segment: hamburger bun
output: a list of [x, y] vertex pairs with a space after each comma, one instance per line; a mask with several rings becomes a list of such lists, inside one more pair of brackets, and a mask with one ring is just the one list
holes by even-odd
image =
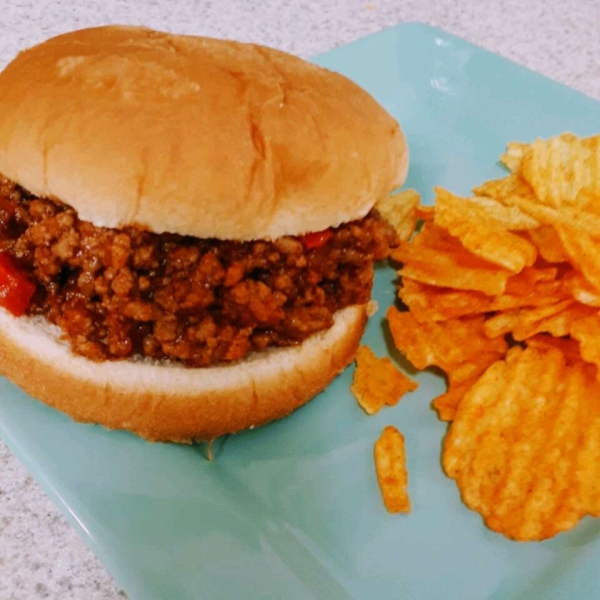
[[61, 331], [41, 317], [15, 317], [0, 307], [0, 372], [32, 396], [82, 422], [100, 423], [109, 428], [129, 430], [151, 441], [188, 442], [213, 439], [221, 435], [260, 425], [284, 417], [323, 390], [352, 360], [363, 332], [367, 317], [365, 306], [353, 306], [337, 311], [333, 327], [314, 335], [298, 346], [273, 349], [258, 353], [240, 362], [207, 368], [187, 368], [173, 363], [144, 360], [108, 361], [97, 363], [72, 353], [68, 344], [60, 339]]
[[19, 54], [0, 75], [0, 173], [38, 196], [58, 199], [77, 210], [80, 218], [112, 229], [136, 223], [153, 231], [232, 240], [268, 239], [317, 231], [363, 217], [380, 198], [401, 184], [406, 176], [408, 157], [405, 139], [397, 122], [365, 91], [345, 77], [279, 51], [259, 46], [206, 38], [171, 35], [142, 28], [110, 26], [78, 31], [58, 36]]

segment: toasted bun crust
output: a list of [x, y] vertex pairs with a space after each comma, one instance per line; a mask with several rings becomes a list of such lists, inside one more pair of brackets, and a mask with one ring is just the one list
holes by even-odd
[[365, 91], [346, 78], [282, 52], [260, 46], [206, 38], [170, 35], [142, 28], [111, 26], [83, 30], [61, 35], [23, 52], [0, 74], [0, 172], [36, 195], [58, 199], [74, 207], [82, 218], [100, 226], [117, 227], [135, 223], [156, 231], [226, 239], [267, 239], [325, 229], [364, 216], [378, 199], [404, 182], [408, 163], [407, 144], [397, 122]]
[[130, 430], [149, 440], [185, 442], [211, 439], [283, 417], [306, 402], [329, 384], [352, 361], [366, 322], [366, 305], [348, 307], [336, 313], [334, 325], [328, 330], [309, 338], [299, 346], [265, 351], [235, 364], [199, 369], [188, 368], [168, 363], [124, 361], [96, 363], [72, 353], [67, 343], [58, 340], [60, 331], [41, 317], [14, 317], [0, 307], [0, 371], [32, 396], [80, 421], [98, 423], [110, 428]]

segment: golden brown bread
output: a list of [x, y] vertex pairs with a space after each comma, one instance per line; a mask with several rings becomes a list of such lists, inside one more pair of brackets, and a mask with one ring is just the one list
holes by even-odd
[[150, 440], [186, 442], [210, 439], [283, 417], [306, 402], [325, 387], [353, 358], [366, 322], [366, 305], [349, 307], [336, 313], [333, 328], [311, 337], [299, 346], [265, 351], [238, 363], [204, 369], [188, 368], [172, 364], [126, 361], [96, 363], [72, 353], [66, 343], [59, 341], [59, 330], [41, 317], [14, 317], [0, 307], [0, 372], [33, 396], [81, 421], [100, 423], [110, 428], [128, 429]]
[[21, 53], [0, 75], [0, 172], [35, 194], [55, 198], [75, 207], [82, 219], [111, 228], [136, 223], [154, 230], [225, 239], [266, 239], [321, 230], [365, 215], [377, 200], [405, 181], [408, 157], [405, 139], [397, 123], [370, 95], [348, 79], [280, 51], [254, 45], [198, 37], [170, 35], [142, 28], [111, 26], [84, 30], [62, 35]]

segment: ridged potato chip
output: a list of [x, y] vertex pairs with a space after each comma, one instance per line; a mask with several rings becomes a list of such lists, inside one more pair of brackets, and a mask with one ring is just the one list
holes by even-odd
[[515, 195], [525, 197], [535, 198], [533, 190], [529, 184], [518, 174], [513, 174], [500, 179], [487, 181], [480, 185], [473, 188], [473, 193], [477, 196], [486, 197], [498, 200], [502, 200], [507, 197]]
[[582, 304], [596, 307], [600, 307], [600, 289], [595, 289], [580, 272], [574, 270], [565, 273], [562, 279], [563, 288], [567, 294]]
[[[399, 297], [419, 322], [439, 321], [457, 318], [464, 316], [501, 311], [523, 307], [531, 307], [555, 304], [568, 297], [565, 287], [560, 281], [542, 281], [530, 284], [527, 289], [495, 296], [491, 296], [478, 292], [435, 287], [408, 279], [404, 279], [399, 291]], [[507, 288], [511, 285], [509, 278]]]
[[403, 395], [418, 388], [418, 383], [409, 378], [397, 369], [388, 357], [378, 358], [369, 347], [362, 345], [356, 351], [356, 365], [351, 390], [360, 406], [368, 415], [373, 415], [386, 405], [391, 406], [397, 404]]
[[421, 322], [436, 321], [442, 321], [461, 317], [466, 315], [489, 312], [494, 304], [496, 297], [486, 295], [482, 293], [468, 290], [455, 290], [451, 288], [442, 288], [425, 284], [405, 278], [399, 291], [399, 297], [408, 308], [417, 321]]
[[565, 225], [578, 230], [584, 231], [593, 236], [600, 236], [600, 215], [591, 212], [580, 206], [562, 206], [556, 207], [543, 205], [535, 198], [527, 198], [515, 195], [506, 197], [503, 201], [510, 207], [517, 208], [522, 212], [536, 219], [540, 224], [554, 226], [561, 225]]
[[600, 320], [596, 314], [578, 320], [571, 325], [570, 332], [571, 336], [579, 342], [581, 358], [586, 361], [600, 367]]
[[485, 320], [483, 316], [435, 322], [419, 323], [410, 312], [401, 312], [393, 306], [388, 309], [387, 318], [395, 345], [417, 369], [422, 369], [435, 365], [450, 373], [459, 365], [482, 353], [489, 352], [505, 353], [507, 347], [506, 341], [500, 337], [492, 340], [485, 334]]
[[400, 241], [404, 242], [408, 240], [414, 231], [417, 220], [417, 215], [416, 210], [420, 203], [420, 195], [414, 190], [405, 190], [396, 194], [387, 196], [376, 203], [375, 207], [384, 219], [390, 223], [396, 232]]
[[479, 291], [491, 295], [501, 294], [511, 273], [509, 270], [499, 268], [478, 258], [471, 255], [464, 249], [460, 249], [454, 252], [441, 252], [436, 249], [428, 248], [411, 244], [404, 244], [392, 253], [393, 258], [404, 264], [398, 273], [403, 277], [433, 285], [458, 289]]
[[561, 313], [568, 307], [574, 303], [572, 299], [568, 299], [557, 303], [546, 306], [523, 308], [501, 312], [491, 317], [486, 321], [484, 326], [486, 334], [491, 338], [495, 338], [510, 333], [518, 340], [522, 340], [542, 331], [549, 331], [543, 325], [548, 319]]
[[508, 143], [506, 151], [500, 158], [500, 160], [512, 173], [518, 173], [521, 169], [522, 161], [526, 151], [530, 148], [529, 144], [514, 141]]
[[456, 412], [461, 401], [466, 394], [479, 379], [481, 374], [480, 374], [468, 380], [460, 382], [453, 382], [450, 378], [448, 381], [448, 387], [446, 392], [436, 397], [432, 402], [432, 406], [437, 412], [439, 419], [447, 422], [452, 421], [455, 417]]
[[600, 290], [600, 239], [595, 239], [586, 232], [567, 225], [562, 224], [555, 227], [561, 241], [562, 246], [569, 257], [569, 262], [582, 273], [592, 288]]
[[[536, 247], [526, 239], [509, 231], [510, 226], [487, 213], [484, 207], [469, 199], [464, 199], [454, 195], [441, 188], [436, 188], [437, 196], [434, 223], [459, 239], [463, 246], [473, 254], [487, 261], [516, 273], [520, 272], [524, 267], [533, 265], [537, 257]], [[524, 223], [519, 214], [515, 219], [514, 228], [522, 227]], [[508, 219], [508, 214], [503, 216]]]
[[554, 266], [535, 266], [530, 268], [524, 268], [521, 272], [510, 277], [507, 282], [506, 293], [514, 295], [525, 295], [530, 294], [533, 288], [537, 285], [545, 283], [549, 283], [553, 292], [561, 288], [561, 284], [557, 280], [558, 268]]
[[[532, 284], [544, 281], [550, 281], [556, 279], [558, 272], [558, 267], [551, 265], [538, 265], [525, 269], [520, 273], [511, 277], [509, 281], [510, 286], [515, 283], [519, 282], [528, 286]], [[511, 286], [511, 292], [515, 291]]]
[[447, 373], [448, 379], [448, 388], [447, 392], [435, 398], [432, 403], [433, 408], [436, 410], [440, 419], [445, 421], [449, 421], [453, 420], [457, 409], [462, 399], [490, 365], [502, 358], [503, 352], [484, 352], [477, 354]]
[[515, 328], [513, 335], [514, 339], [518, 341], [526, 340], [536, 334], [544, 332], [549, 333], [556, 337], [562, 337], [570, 334], [573, 324], [580, 320], [592, 315], [597, 318], [599, 312], [595, 309], [576, 302], [572, 302], [561, 311], [555, 314], [542, 319], [538, 322], [522, 325]]
[[562, 353], [556, 349], [522, 348], [514, 347], [504, 361], [495, 362], [463, 398], [444, 442], [443, 465], [447, 475], [456, 480], [464, 502], [472, 509], [480, 513], [489, 528], [517, 541], [542, 540], [573, 527], [585, 514], [600, 515], [600, 385], [591, 369], [582, 362], [568, 365]]
[[596, 196], [600, 196], [600, 136], [585, 138], [579, 138], [570, 133], [566, 133], [547, 140], [536, 139], [523, 154], [521, 161], [521, 172], [524, 178], [533, 188], [537, 197], [541, 203], [557, 207], [574, 203], [580, 191], [585, 188]]
[[405, 277], [402, 282], [398, 295], [403, 302], [408, 308], [417, 321], [421, 322], [434, 321], [441, 321], [460, 317], [464, 315], [482, 313], [490, 311], [496, 296], [489, 296], [482, 293], [468, 290], [455, 290], [451, 288], [444, 288], [421, 283]]
[[417, 236], [413, 239], [412, 244], [417, 247], [433, 249], [447, 252], [456, 253], [465, 255], [467, 260], [470, 255], [462, 245], [458, 239], [452, 236], [442, 228], [435, 225], [432, 216], [432, 221], [424, 223]]
[[392, 426], [386, 426], [380, 437], [376, 442], [374, 448], [374, 455], [377, 477], [386, 509], [391, 513], [410, 512], [411, 504], [408, 492], [408, 475], [406, 465], [406, 458], [404, 437], [398, 429]]
[[541, 258], [550, 263], [559, 263], [568, 261], [568, 256], [563, 247], [559, 236], [554, 227], [550, 225], [540, 225], [538, 228], [530, 230], [527, 232], [532, 242], [536, 247]]
[[582, 358], [579, 341], [570, 337], [557, 337], [546, 334], [539, 334], [530, 338], [526, 341], [527, 347], [531, 346], [538, 349], [547, 351], [551, 349], [559, 350], [563, 355], [567, 364], [581, 362]]
[[450, 229], [443, 223], [445, 212], [468, 219], [474, 224], [482, 222], [503, 228], [507, 231], [524, 231], [537, 228], [540, 224], [536, 219], [514, 206], [507, 206], [498, 199], [481, 196], [463, 198], [455, 195], [442, 188], [435, 188], [437, 193], [434, 217], [434, 223], [451, 233]]

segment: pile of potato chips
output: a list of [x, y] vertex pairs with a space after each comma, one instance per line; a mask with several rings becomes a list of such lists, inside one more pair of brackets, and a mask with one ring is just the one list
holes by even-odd
[[419, 216], [421, 228], [396, 250], [392, 258], [401, 263], [399, 296], [408, 310], [389, 309], [387, 316], [395, 344], [417, 368], [440, 367], [448, 378], [448, 391], [432, 402], [442, 420], [452, 421], [444, 442], [443, 465], [446, 473], [457, 481], [464, 503], [481, 514], [490, 528], [516, 540], [541, 540], [573, 527], [584, 514], [600, 515], [600, 217], [600, 136], [585, 138], [564, 134], [548, 140], [537, 140], [531, 144], [510, 143], [501, 160], [511, 173], [507, 177], [475, 187], [472, 197], [462, 198], [438, 188], [434, 207], [415, 207], [414, 196], [404, 198], [411, 210], [399, 210], [405, 226]]

